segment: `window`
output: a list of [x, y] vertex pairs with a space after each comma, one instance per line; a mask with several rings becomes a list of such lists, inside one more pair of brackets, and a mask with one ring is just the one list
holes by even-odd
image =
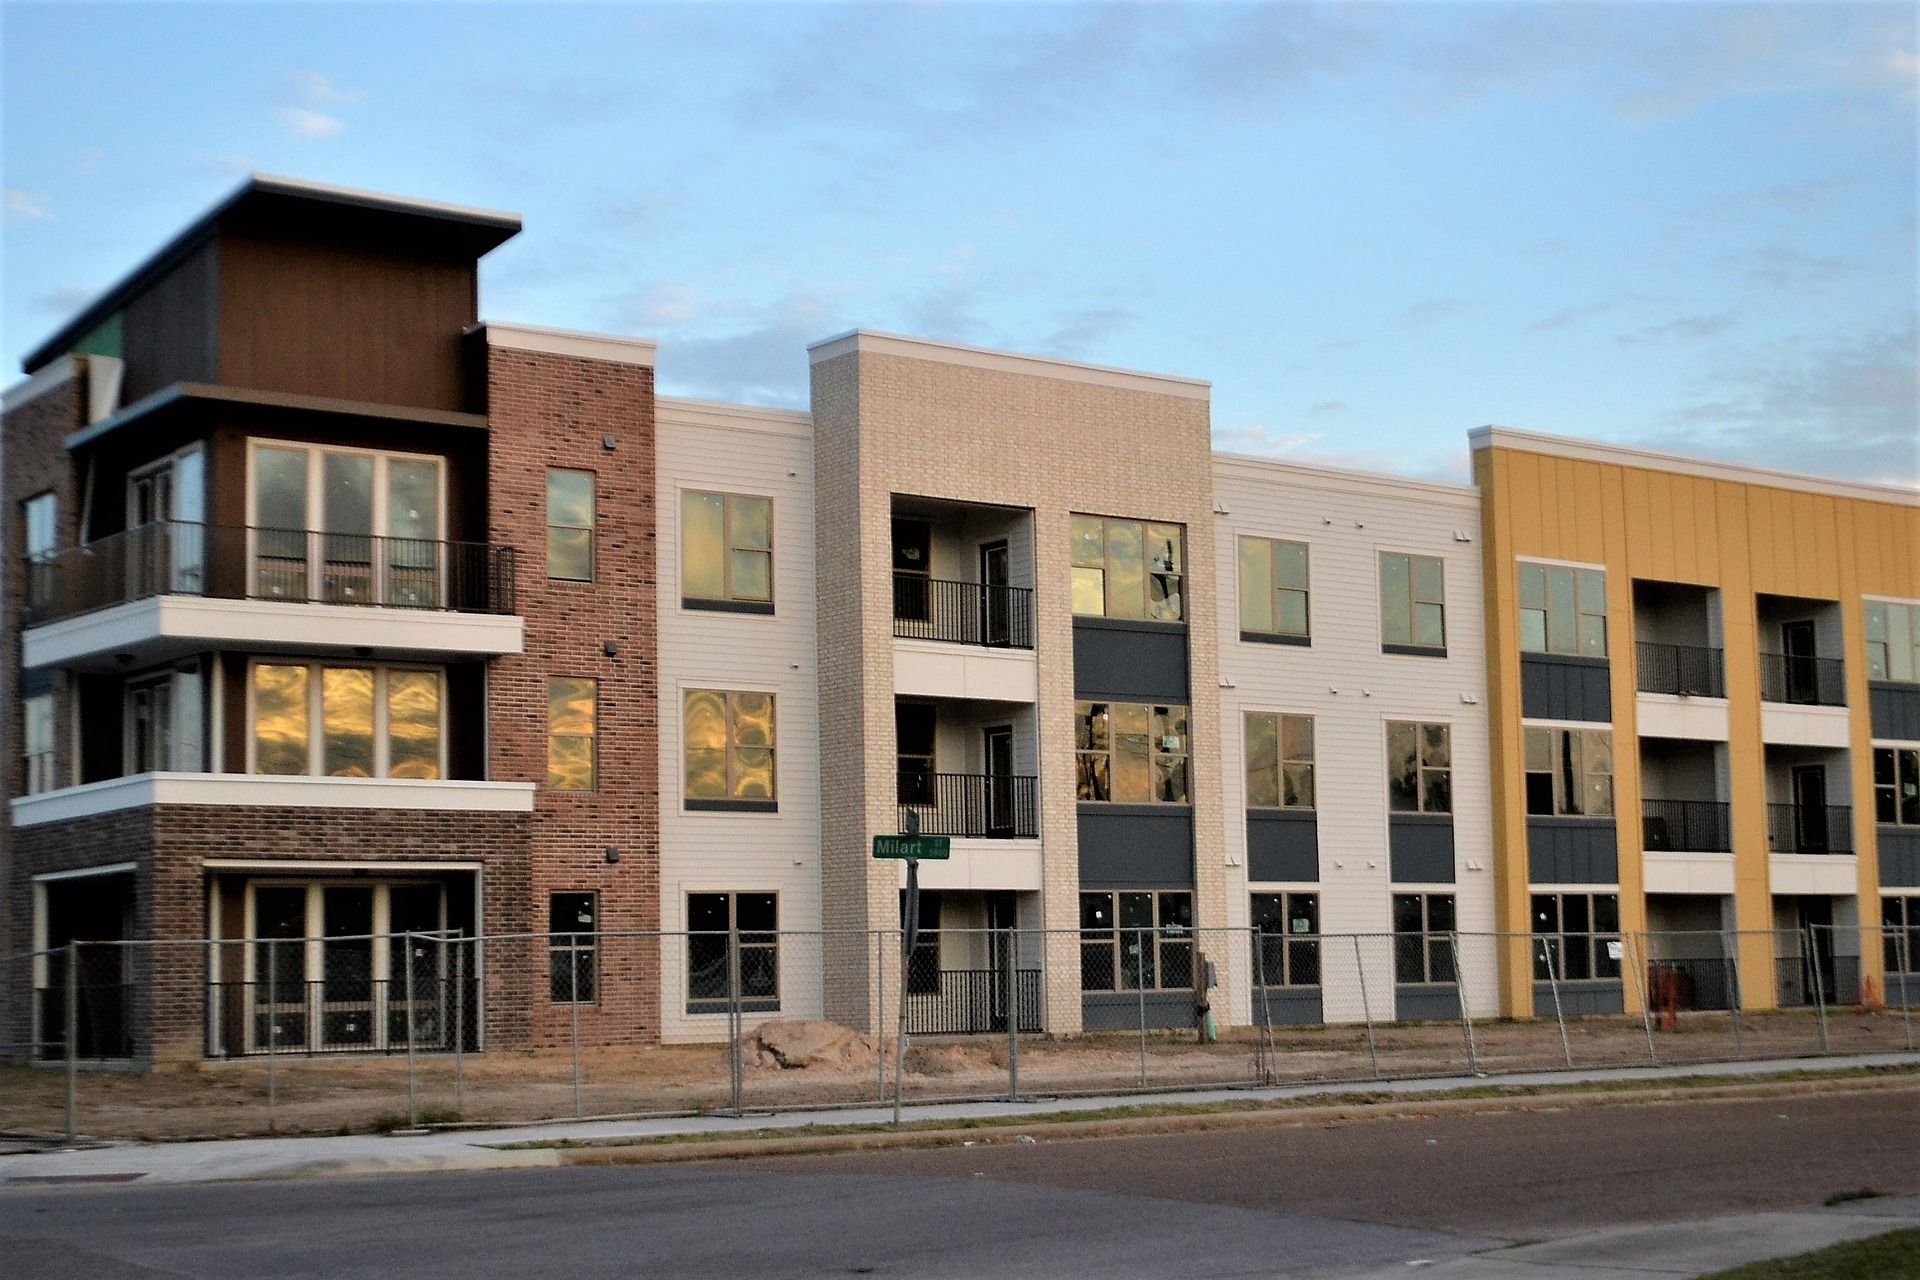
[[22, 698], [23, 726], [23, 793], [31, 796], [56, 788], [54, 738], [54, 695], [50, 692], [41, 692]]
[[1307, 643], [1310, 637], [1309, 577], [1309, 549], [1306, 543], [1244, 536], [1238, 539], [1240, 590], [1240, 628], [1242, 640]]
[[22, 504], [24, 524], [23, 548], [28, 563], [45, 561], [51, 557], [57, 546], [57, 525], [58, 503], [57, 495], [49, 491], [30, 497]]
[[1311, 810], [1315, 808], [1314, 771], [1314, 723], [1312, 717], [1268, 712], [1246, 712], [1244, 718], [1246, 765], [1246, 805], [1251, 808], [1281, 808]]
[[932, 805], [936, 803], [935, 786], [935, 709], [931, 704], [897, 703], [895, 715], [898, 763], [898, 803], [905, 805]]
[[595, 577], [595, 473], [584, 471], [552, 469], [547, 472], [547, 562], [549, 579], [590, 582]]
[[1607, 657], [1607, 603], [1604, 571], [1522, 561], [1518, 568], [1519, 615], [1522, 652]]
[[439, 458], [320, 448], [302, 444], [253, 442], [250, 458], [251, 590], [260, 597], [327, 602], [433, 607], [441, 601], [440, 541], [443, 537], [442, 463]]
[[1189, 800], [1187, 708], [1150, 705], [1080, 702], [1075, 704], [1077, 795], [1081, 801], [1187, 804]]
[[123, 769], [128, 775], [158, 771], [197, 772], [203, 770], [201, 684], [198, 666], [187, 666], [173, 672], [128, 682], [124, 710], [125, 738]]
[[1184, 532], [1182, 526], [1074, 514], [1071, 520], [1072, 610], [1076, 615], [1178, 622], [1183, 620]]
[[772, 501], [768, 498], [687, 490], [682, 496], [681, 552], [683, 605], [692, 608], [735, 607], [741, 611], [772, 612], [773, 599]]
[[548, 681], [548, 757], [547, 784], [552, 790], [591, 792], [597, 785], [597, 681], [589, 678], [571, 677], [550, 677]]
[[1440, 558], [1400, 553], [1381, 553], [1379, 559], [1383, 650], [1390, 651], [1444, 656], [1446, 650], [1444, 563]]
[[[920, 893], [919, 928], [908, 963], [907, 984], [910, 995], [936, 995], [941, 991], [940, 928], [942, 901], [940, 891], [922, 889]], [[906, 927], [907, 897], [904, 889], [900, 891], [901, 929]]]
[[1528, 815], [1605, 817], [1613, 815], [1612, 731], [1529, 726], [1524, 729], [1526, 808]]
[[1114, 893], [1081, 893], [1081, 987], [1088, 991], [1179, 989], [1192, 987], [1192, 909], [1190, 892], [1124, 892]]
[[1870, 600], [1865, 603], [1865, 622], [1869, 676], [1869, 680], [1913, 683], [1920, 682], [1920, 604]]
[[597, 998], [597, 895], [592, 892], [559, 892], [550, 894], [549, 932], [550, 1000], [555, 1003], [593, 1004]]
[[1450, 760], [1450, 725], [1388, 721], [1387, 734], [1389, 809], [1395, 812], [1451, 813]]
[[745, 892], [741, 893], [692, 893], [687, 897], [688, 945], [688, 1013], [727, 1012], [733, 999], [728, 950], [730, 939], [738, 940], [739, 1007], [745, 1012], [775, 1012], [780, 1008], [779, 995], [777, 896], [771, 893]]
[[1885, 973], [1893, 974], [1920, 975], [1920, 896], [1887, 896], [1882, 899], [1882, 937]]
[[[258, 662], [251, 670], [252, 772], [258, 774], [435, 779], [443, 776], [442, 679], [439, 670], [302, 663]], [[175, 672], [171, 702], [176, 747], [186, 737], [185, 704], [194, 707], [191, 735], [198, 755], [199, 677], [192, 672], [190, 696], [183, 691], [183, 672]]]
[[1392, 896], [1392, 917], [1394, 940], [1396, 982], [1400, 984], [1453, 983], [1457, 980], [1452, 936], [1455, 929], [1455, 900], [1452, 894], [1399, 893]]
[[689, 690], [684, 694], [685, 798], [688, 809], [728, 809], [773, 810], [777, 803], [775, 759], [775, 701], [773, 693]]
[[1874, 746], [1873, 761], [1876, 823], [1886, 825], [1920, 826], [1920, 747], [1898, 747]]
[[1256, 986], [1318, 986], [1320, 982], [1320, 949], [1317, 893], [1256, 893], [1251, 896], [1251, 918], [1256, 937], [1253, 974]]
[[1537, 893], [1532, 896], [1533, 965], [1535, 981], [1549, 980], [1549, 957], [1552, 965], [1551, 975], [1555, 980], [1618, 979], [1621, 974], [1618, 898], [1614, 893]]

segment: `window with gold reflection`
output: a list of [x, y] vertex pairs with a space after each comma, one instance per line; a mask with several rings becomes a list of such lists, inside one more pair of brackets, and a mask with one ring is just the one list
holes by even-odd
[[374, 777], [374, 672], [366, 668], [327, 667], [322, 670], [321, 693], [323, 740], [323, 771], [330, 777]]
[[309, 667], [302, 665], [260, 664], [253, 667], [253, 735], [255, 751], [254, 773], [280, 775], [302, 775], [308, 773], [311, 753], [308, 695]]
[[777, 802], [775, 697], [769, 692], [686, 690], [683, 705], [685, 800], [689, 809], [773, 809]]
[[259, 662], [250, 670], [252, 771], [259, 774], [310, 775], [343, 778], [398, 778], [428, 780], [443, 777], [443, 674], [437, 669], [274, 662]]
[[773, 501], [765, 497], [688, 490], [682, 496], [681, 560], [683, 605], [690, 608], [718, 608], [771, 613], [773, 601]]
[[386, 673], [387, 747], [387, 777], [435, 780], [441, 776], [441, 682], [437, 671], [392, 670]]
[[1070, 543], [1072, 611], [1077, 615], [1175, 622], [1184, 621], [1184, 528], [1178, 525], [1074, 514], [1070, 526]]
[[597, 680], [577, 677], [553, 677], [548, 680], [549, 717], [548, 724], [548, 766], [547, 785], [554, 790], [592, 791], [596, 784]]

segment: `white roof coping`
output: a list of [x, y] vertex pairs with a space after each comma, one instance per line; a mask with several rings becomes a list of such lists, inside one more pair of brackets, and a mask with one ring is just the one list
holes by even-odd
[[473, 329], [483, 331], [488, 346], [570, 356], [653, 368], [659, 343], [653, 340], [523, 324], [484, 320]]
[[1479, 506], [1481, 496], [1477, 487], [1376, 472], [1299, 462], [1266, 456], [1245, 454], [1215, 450], [1212, 455], [1216, 465], [1288, 473], [1305, 483], [1333, 482], [1352, 487], [1385, 488], [1415, 491], [1432, 497], [1442, 497], [1462, 505]]
[[855, 351], [942, 362], [960, 366], [1054, 378], [1191, 399], [1209, 399], [1211, 385], [1209, 381], [1121, 368], [857, 328], [809, 345], [810, 363], [817, 364]]

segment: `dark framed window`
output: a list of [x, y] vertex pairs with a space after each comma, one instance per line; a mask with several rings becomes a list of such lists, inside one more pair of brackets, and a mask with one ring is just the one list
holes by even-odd
[[1251, 917], [1256, 939], [1253, 976], [1255, 986], [1318, 986], [1321, 981], [1318, 894], [1310, 892], [1252, 893], [1251, 897]]
[[1530, 726], [1524, 728], [1526, 812], [1531, 815], [1606, 817], [1614, 813], [1613, 792], [1612, 732], [1607, 730]]
[[1444, 656], [1446, 650], [1445, 577], [1444, 561], [1437, 557], [1383, 551], [1379, 557], [1379, 576], [1383, 649]]
[[593, 791], [597, 784], [597, 680], [577, 677], [550, 677], [547, 683], [549, 704], [547, 785], [550, 789], [568, 791]]
[[550, 1000], [555, 1003], [595, 1004], [597, 997], [597, 894], [588, 890], [550, 893], [549, 915]]
[[1077, 702], [1075, 706], [1077, 797], [1082, 801], [1140, 804], [1190, 804], [1188, 708], [1119, 703]]
[[1453, 937], [1456, 926], [1455, 895], [1439, 893], [1397, 893], [1392, 896], [1392, 912], [1396, 983], [1403, 984], [1455, 983], [1457, 979]]
[[54, 695], [49, 691], [26, 696], [21, 700], [23, 723], [22, 751], [23, 759], [23, 794], [32, 795], [55, 789], [55, 714]]
[[1920, 975], [1920, 896], [1885, 896], [1882, 900], [1882, 940], [1885, 972], [1892, 974]]
[[1190, 989], [1193, 979], [1193, 932], [1192, 895], [1184, 891], [1122, 891], [1081, 893], [1081, 986], [1087, 991]]
[[1618, 898], [1617, 894], [1568, 892], [1532, 894], [1533, 967], [1535, 980], [1546, 981], [1549, 977], [1549, 956], [1552, 963], [1551, 976], [1560, 980], [1611, 979], [1621, 977], [1622, 943], [1619, 928]]
[[1446, 724], [1403, 722], [1387, 722], [1389, 809], [1394, 812], [1451, 813], [1451, 761], [1450, 726]]
[[1920, 682], [1920, 603], [1870, 600], [1865, 603], [1865, 630], [1869, 680], [1912, 683]]
[[1607, 603], [1605, 573], [1601, 570], [1521, 561], [1518, 567], [1518, 593], [1521, 648], [1523, 652], [1600, 657], [1607, 656]]
[[779, 1008], [779, 946], [777, 894], [767, 892], [712, 892], [687, 895], [688, 1012], [728, 1012], [732, 998], [728, 952], [730, 938], [737, 937], [740, 1008], [747, 1012], [777, 1012]]
[[1873, 773], [1876, 823], [1883, 825], [1920, 826], [1920, 747], [1874, 746], [1873, 751]]
[[935, 746], [936, 712], [932, 704], [896, 703], [895, 715], [897, 748], [898, 790], [897, 803], [905, 805], [932, 805], [936, 803], [935, 786]]
[[1272, 640], [1305, 643], [1310, 640], [1309, 548], [1307, 543], [1258, 537], [1243, 536], [1238, 539], [1240, 628], [1243, 639]]
[[547, 565], [549, 579], [593, 582], [595, 575], [595, 473], [588, 471], [550, 469], [547, 474]]
[[1253, 711], [1244, 713], [1246, 804], [1249, 808], [1278, 808], [1308, 810], [1315, 809], [1314, 762], [1314, 720], [1309, 716]]
[[771, 612], [773, 603], [773, 504], [771, 498], [718, 492], [684, 491], [682, 496], [681, 555], [683, 604], [689, 607], [732, 605], [754, 607], [756, 611]]
[[1181, 525], [1075, 514], [1071, 519], [1072, 611], [1076, 615], [1174, 622], [1184, 621], [1184, 529]]

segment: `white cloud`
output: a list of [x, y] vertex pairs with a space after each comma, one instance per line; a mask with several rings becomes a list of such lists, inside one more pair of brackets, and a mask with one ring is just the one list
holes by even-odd
[[4, 188], [4, 206], [7, 216], [32, 221], [49, 221], [55, 218], [44, 194], [15, 188]]
[[346, 125], [336, 109], [357, 103], [362, 97], [361, 91], [343, 89], [322, 73], [310, 70], [294, 72], [285, 103], [273, 111], [274, 117], [297, 137], [310, 141], [322, 141], [338, 136]]
[[278, 109], [274, 116], [298, 137], [312, 141], [324, 140], [337, 136], [344, 128], [343, 122], [337, 117], [305, 107], [291, 106]]
[[295, 98], [313, 107], [348, 105], [359, 101], [363, 94], [357, 90], [344, 90], [335, 85], [330, 78], [318, 72], [308, 70], [295, 73]]

